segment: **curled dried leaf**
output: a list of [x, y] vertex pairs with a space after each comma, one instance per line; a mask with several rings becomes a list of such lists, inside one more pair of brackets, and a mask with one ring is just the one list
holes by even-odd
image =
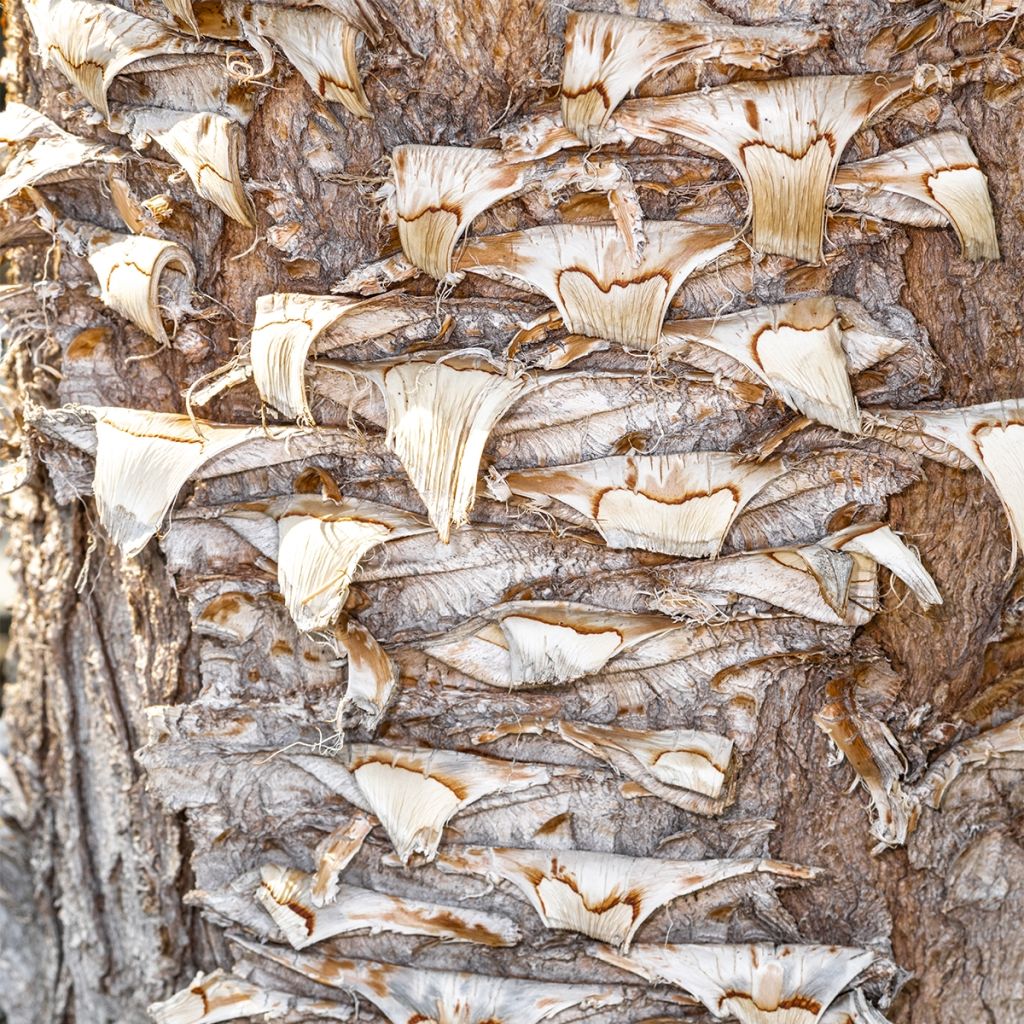
[[353, 3], [349, 14], [340, 16], [334, 11], [318, 7], [278, 7], [258, 4], [252, 8], [251, 20], [255, 32], [277, 44], [313, 90], [324, 99], [340, 103], [355, 116], [362, 118], [372, 117], [359, 72], [357, 46], [360, 37], [365, 31], [375, 35], [375, 28], [363, 17], [362, 8]]
[[1024, 715], [958, 743], [932, 765], [917, 787], [923, 798], [934, 808], [940, 808], [949, 788], [965, 769], [977, 767], [1023, 766], [1024, 759]]
[[541, 766], [521, 765], [481, 756], [444, 750], [387, 748], [369, 744], [353, 744], [345, 752], [345, 762], [370, 808], [384, 827], [401, 862], [406, 864], [415, 853], [430, 861], [435, 857], [445, 824], [465, 807], [487, 795], [498, 792], [511, 793], [549, 782], [549, 772]]
[[496, 605], [481, 616], [482, 621], [427, 645], [425, 649], [431, 656], [456, 667], [462, 666], [483, 682], [503, 689], [568, 683], [599, 672], [613, 658], [650, 638], [680, 626], [668, 616], [620, 613], [593, 606], [561, 601], [513, 601]]
[[950, 223], [960, 240], [963, 257], [968, 260], [999, 259], [999, 245], [987, 180], [966, 137], [956, 132], [943, 132], [869, 159], [840, 166], [834, 181], [845, 207], [920, 226]]
[[828, 736], [841, 756], [848, 761], [860, 783], [869, 791], [875, 815], [870, 832], [879, 840], [874, 852], [904, 843], [916, 817], [914, 801], [903, 789], [901, 783], [907, 764], [897, 741], [871, 704], [875, 702], [891, 703], [890, 680], [877, 666], [872, 665], [856, 675], [846, 675], [830, 681], [826, 688], [826, 702], [814, 718], [816, 724]]
[[556, 305], [569, 332], [615, 341], [634, 349], [656, 348], [671, 299], [688, 276], [734, 248], [736, 231], [728, 225], [705, 225], [652, 221], [645, 224], [646, 243], [641, 261], [635, 263], [635, 247], [614, 224], [560, 224], [474, 239], [467, 244], [458, 259], [458, 269], [520, 284], [545, 294]]
[[637, 548], [691, 558], [716, 557], [730, 527], [745, 504], [764, 486], [785, 472], [780, 461], [753, 463], [726, 452], [698, 452], [663, 456], [614, 456], [574, 465], [518, 471], [508, 474], [504, 480], [513, 493], [544, 503], [555, 500], [587, 518], [612, 548]]
[[859, 409], [850, 384], [842, 338], [841, 317], [834, 300], [827, 296], [753, 309], [709, 319], [677, 321], [665, 325], [661, 349], [669, 355], [680, 348], [680, 343], [695, 343], [709, 347], [734, 359], [772, 387], [788, 405], [810, 418], [850, 433], [858, 433], [860, 425]]
[[315, 854], [317, 869], [311, 885], [310, 895], [314, 906], [322, 907], [332, 903], [336, 896], [340, 875], [358, 853], [374, 824], [374, 820], [367, 815], [357, 814], [342, 823], [318, 845]]
[[443, 940], [474, 943], [492, 947], [516, 945], [521, 936], [513, 921], [500, 915], [408, 899], [350, 885], [339, 885], [334, 899], [325, 907], [316, 906], [312, 897], [314, 877], [303, 872], [270, 864], [261, 868], [261, 884], [255, 895], [284, 933], [292, 948], [301, 949], [339, 935], [365, 931], [375, 934], [390, 932], [399, 934], [432, 936]]
[[109, 407], [92, 408], [96, 426], [96, 461], [93, 485], [100, 520], [113, 542], [128, 556], [136, 555], [157, 531], [182, 486], [204, 464], [216, 456], [265, 434], [261, 428], [212, 424], [201, 420], [194, 423], [188, 416]]
[[195, 269], [191, 256], [182, 246], [170, 241], [141, 235], [118, 234], [98, 229], [78, 234], [87, 234], [87, 259], [97, 278], [103, 303], [133, 323], [161, 345], [170, 345], [161, 310], [176, 324], [178, 317], [191, 308], [190, 301], [194, 285]]
[[829, 42], [830, 35], [826, 27], [786, 24], [750, 27], [732, 25], [726, 22], [684, 23], [651, 20], [604, 13], [571, 11], [567, 17], [561, 91], [562, 118], [566, 127], [589, 145], [600, 145], [601, 133], [611, 113], [643, 80], [685, 62], [699, 63], [710, 60], [741, 67], [765, 69], [772, 67], [786, 54], [801, 53]]
[[399, 679], [398, 668], [370, 632], [352, 618], [335, 628], [334, 637], [347, 656], [347, 678], [345, 695], [339, 705], [336, 718], [337, 731], [343, 735], [346, 726], [354, 715], [361, 716], [363, 726], [371, 732], [378, 726], [397, 688]]
[[85, 140], [65, 131], [44, 115], [20, 103], [8, 102], [0, 115], [0, 159], [3, 163], [3, 174], [0, 178], [0, 202], [6, 202], [27, 187], [55, 183], [90, 173], [101, 165], [122, 163], [126, 155], [123, 151], [110, 146]]
[[637, 946], [627, 956], [599, 948], [597, 957], [654, 982], [666, 982], [679, 986], [698, 998], [718, 1019], [733, 1016], [743, 1024], [817, 1024], [839, 993], [877, 958], [872, 951], [847, 947], [806, 945], [775, 946], [763, 943], [746, 945], [687, 945]]
[[493, 882], [509, 881], [525, 895], [548, 928], [575, 931], [627, 950], [638, 929], [656, 910], [675, 899], [700, 890], [727, 879], [761, 872], [799, 879], [814, 878], [814, 870], [766, 859], [678, 861], [575, 850], [537, 850], [483, 847], [446, 847], [435, 860], [441, 871], [480, 875]]
[[654, 795], [661, 796], [660, 786], [686, 790], [717, 800], [723, 792], [733, 751], [733, 740], [719, 734], [686, 729], [648, 730], [579, 722], [558, 722], [557, 731], [565, 740], [595, 756], [607, 761], [642, 785], [650, 787], [652, 780], [661, 785], [653, 787]]
[[318, 1019], [348, 1020], [351, 1016], [351, 1006], [296, 996], [290, 993], [264, 988], [219, 970], [206, 974], [199, 972], [190, 985], [163, 1001], [151, 1004], [146, 1010], [157, 1024], [213, 1024], [250, 1017], [268, 1021]]

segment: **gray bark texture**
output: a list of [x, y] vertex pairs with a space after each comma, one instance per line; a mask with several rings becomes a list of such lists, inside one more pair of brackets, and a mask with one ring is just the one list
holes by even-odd
[[[332, 477], [345, 494], [422, 512], [422, 503], [384, 439], [385, 413], [376, 391], [316, 375], [314, 414], [328, 434], [213, 463], [181, 493], [167, 529], [131, 560], [107, 541], [90, 496], [92, 459], [48, 411], [70, 403], [184, 412], [182, 390], [232, 357], [248, 336], [257, 297], [278, 290], [325, 294], [355, 268], [398, 250], [373, 201], [396, 144], [472, 145], [557, 101], [566, 6], [537, 0], [376, 0], [386, 35], [359, 57], [372, 121], [321, 100], [284, 59], [254, 85], [244, 176], [257, 212], [258, 233], [225, 219], [154, 146], [120, 166], [135, 197], [168, 196], [172, 211], [161, 230], [191, 252], [197, 268], [195, 309], [165, 350], [101, 303], [85, 263], [46, 237], [7, 243], [4, 371], [20, 397], [30, 477], [4, 504], [20, 586], [0, 733], [0, 1006], [9, 1024], [145, 1022], [147, 1006], [188, 984], [198, 970], [233, 969], [280, 990], [354, 1003], [234, 943], [284, 939], [254, 897], [253, 872], [270, 861], [312, 871], [315, 846], [357, 809], [331, 735], [347, 668], [324, 638], [298, 632], [278, 596], [275, 571], [253, 546], [206, 513], [225, 504], [282, 494], [312, 465]], [[810, 543], [851, 522], [886, 521], [916, 548], [945, 600], [925, 613], [902, 583], [880, 569], [878, 610], [865, 626], [833, 625], [790, 614], [695, 618], [685, 645], [659, 658], [613, 661], [606, 672], [566, 686], [511, 691], [491, 687], [425, 649], [502, 599], [560, 597], [627, 611], [652, 611], [662, 593], [705, 594], [711, 565], [604, 547], [591, 531], [483, 496], [447, 548], [429, 534], [397, 541], [363, 559], [347, 606], [399, 665], [400, 689], [374, 735], [357, 725], [346, 739], [459, 750], [552, 767], [548, 784], [484, 798], [452, 819], [444, 843], [580, 849], [685, 859], [766, 856], [825, 869], [817, 881], [784, 886], [763, 875], [723, 883], [669, 904], [643, 925], [636, 942], [812, 942], [869, 947], [881, 955], [862, 987], [894, 1024], [1024, 1023], [1024, 788], [1012, 757], [966, 767], [938, 811], [923, 802], [906, 844], [874, 853], [869, 796], [814, 719], [842, 691], [870, 731], [887, 726], [907, 761], [901, 785], [908, 794], [956, 743], [1024, 714], [1024, 579], [1012, 561], [1005, 513], [984, 478], [887, 443], [815, 426], [786, 433], [797, 416], [746, 373], [676, 362], [654, 369], [613, 346], [571, 365], [588, 373], [524, 398], [492, 433], [484, 463], [502, 473], [625, 452], [768, 451], [796, 466], [749, 504], [728, 535], [723, 554]], [[857, 134], [844, 159], [861, 159], [946, 128], [966, 133], [989, 180], [1001, 251], [999, 262], [965, 263], [952, 230], [905, 227], [848, 214], [831, 216], [823, 265], [756, 256], [690, 279], [676, 296], [670, 320], [826, 293], [854, 299], [904, 347], [853, 378], [862, 407], [965, 406], [1024, 394], [1024, 86], [1007, 73], [906, 102]], [[361, 932], [316, 947], [334, 955], [546, 980], [628, 985], [626, 1001], [610, 1009], [569, 1011], [556, 1020], [711, 1022], [703, 1007], [595, 959], [590, 941], [547, 928], [515, 889], [425, 866], [394, 867], [378, 827], [345, 874], [346, 883], [513, 918], [524, 938], [508, 949]], [[943, 3], [713, 0], [715, 11], [745, 25], [792, 19], [830, 26], [833, 44], [787, 60], [770, 75], [887, 72], [998, 51], [1015, 67], [1016, 21], [959, 22]], [[548, 732], [473, 745], [474, 734], [532, 716], [649, 728], [690, 727], [732, 736], [738, 753], [727, 808], [709, 817], [630, 790], [627, 777]], [[500, 355], [517, 328], [550, 308], [542, 297], [471, 275], [435, 299], [427, 277], [405, 286], [428, 306], [427, 319], [390, 337], [341, 350], [343, 360], [372, 359], [412, 347], [483, 346]], [[621, 152], [649, 218], [743, 222], [745, 194], [728, 162], [681, 147], [640, 142]], [[86, 138], [121, 145], [55, 67], [44, 71], [23, 9], [5, 9], [8, 93]], [[498, 205], [473, 222], [473, 236], [609, 214], [599, 194], [539, 199], [535, 194]], [[59, 216], [125, 230], [100, 182], [81, 180], [39, 188]], [[249, 383], [220, 395], [202, 414], [217, 422], [260, 423], [259, 396]], [[658, 18], [685, 18], [688, 6], [667, 0], [578, 1], [571, 6]], [[683, 91], [695, 84], [686, 65], [644, 82], [640, 96]], [[766, 76], [709, 62], [702, 84]], [[857, 695], [864, 679], [883, 677], [887, 696], [875, 704]], [[135, 0], [136, 12], [173, 24], [161, 4]], [[363, 999], [352, 1020], [385, 1020]], [[447, 313], [456, 324], [441, 343], [432, 343]]]

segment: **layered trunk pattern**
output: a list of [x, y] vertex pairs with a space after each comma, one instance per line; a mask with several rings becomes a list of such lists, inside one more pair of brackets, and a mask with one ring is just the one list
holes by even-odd
[[7, 109], [0, 115], [1, 492], [19, 586], [0, 721], [0, 1019], [12, 1024], [339, 1020], [415, 1024], [742, 1022], [746, 1024], [1011, 1024], [1024, 1020], [1024, 804], [1024, 596], [1017, 549], [1024, 540], [1024, 68], [1015, 3], [598, 0], [327, 0], [25, 0], [4, 10]]

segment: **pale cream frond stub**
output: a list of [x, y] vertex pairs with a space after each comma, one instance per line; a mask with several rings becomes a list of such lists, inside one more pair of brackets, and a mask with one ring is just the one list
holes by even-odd
[[258, 297], [248, 356], [254, 379], [262, 400], [285, 416], [304, 424], [314, 423], [307, 394], [306, 373], [308, 357], [326, 348], [339, 348], [382, 336], [425, 318], [426, 311], [403, 295], [393, 295], [362, 300], [297, 293], [273, 293]]
[[345, 884], [339, 885], [333, 902], [323, 907], [316, 906], [312, 898], [314, 877], [298, 870], [269, 864], [261, 868], [261, 880], [256, 896], [295, 949], [301, 949], [336, 936], [355, 932], [384, 933], [429, 936], [448, 941], [473, 943], [493, 947], [514, 946], [522, 936], [512, 920], [501, 915], [409, 899]]
[[739, 67], [769, 69], [785, 55], [804, 52], [829, 42], [830, 34], [825, 27], [787, 23], [749, 27], [720, 22], [681, 23], [649, 20], [612, 14], [570, 11], [566, 24], [561, 86], [562, 117], [566, 127], [589, 145], [600, 145], [600, 133], [613, 109], [645, 79], [684, 62], [698, 63], [712, 60]]
[[156, 1024], [215, 1024], [245, 1018], [269, 1021], [311, 1019], [349, 1020], [353, 1014], [350, 1005], [302, 997], [286, 992], [267, 989], [219, 970], [206, 974], [199, 972], [190, 984], [166, 1000], [151, 1004], [146, 1010]]
[[111, 407], [91, 408], [96, 420], [96, 460], [93, 487], [100, 520], [113, 542], [128, 556], [136, 555], [156, 532], [181, 488], [199, 468], [214, 457], [251, 439], [266, 436], [261, 427], [219, 425], [197, 420], [199, 431], [188, 416]]
[[569, 332], [611, 340], [633, 349], [648, 350], [656, 347], [670, 302], [687, 277], [736, 246], [736, 229], [728, 225], [703, 225], [678, 222], [647, 221], [644, 226], [646, 243], [641, 261], [636, 262], [634, 247], [616, 224], [558, 224], [470, 240], [460, 253], [457, 269], [501, 280], [509, 279], [546, 295], [557, 307]]
[[[999, 245], [987, 179], [967, 138], [956, 132], [944, 132], [920, 139], [908, 145], [872, 158], [840, 166], [834, 182], [846, 207], [862, 212], [877, 214], [888, 219], [926, 226], [931, 222], [922, 212], [936, 211], [941, 222], [949, 222], [960, 240], [963, 258], [970, 260], [994, 260], [999, 258]], [[876, 212], [876, 201], [880, 195], [883, 199]], [[905, 202], [892, 203], [891, 196]]]
[[360, 119], [372, 117], [359, 72], [357, 45], [360, 36], [364, 31], [364, 25], [321, 7], [282, 7], [260, 4], [253, 7], [250, 17], [257, 32], [278, 45], [315, 93], [323, 99], [339, 103]]
[[195, 276], [195, 268], [190, 254], [178, 243], [141, 235], [118, 234], [97, 229], [88, 240], [87, 259], [98, 281], [101, 301], [137, 326], [162, 346], [167, 347], [170, 341], [164, 323], [161, 307], [166, 309], [169, 319], [176, 320], [177, 316], [189, 309]]
[[338, 959], [311, 952], [297, 952], [238, 939], [236, 944], [257, 955], [281, 964], [318, 983], [350, 992], [368, 1000], [393, 1024], [539, 1024], [571, 1008], [596, 1011], [623, 1002], [624, 992], [619, 986], [603, 984], [564, 984], [403, 966], [366, 960]]
[[125, 152], [110, 146], [85, 140], [65, 131], [48, 118], [31, 108], [16, 102], [8, 102], [0, 116], [0, 161], [3, 165], [3, 174], [0, 178], [0, 202], [5, 202], [27, 187], [66, 180], [95, 165], [120, 163], [125, 157]]
[[[222, 521], [252, 543], [267, 557], [277, 562], [278, 584], [290, 614], [300, 630], [308, 631], [326, 628], [336, 621], [343, 610], [352, 578], [362, 557], [372, 548], [386, 541], [425, 532], [426, 525], [406, 511], [371, 502], [344, 498], [338, 501], [313, 495], [292, 495], [275, 499], [235, 506], [221, 514]], [[268, 519], [276, 522], [276, 529], [268, 534]]]
[[480, 213], [522, 189], [529, 168], [507, 163], [498, 151], [449, 146], [403, 145], [395, 148], [391, 155], [395, 208], [399, 237], [405, 254], [416, 266], [436, 279], [444, 279], [452, 270], [452, 256], [456, 243]]
[[161, 70], [189, 64], [199, 54], [225, 54], [228, 50], [221, 44], [192, 39], [174, 32], [158, 22], [138, 15], [117, 5], [96, 0], [31, 0], [24, 5], [36, 37], [43, 67], [56, 66], [106, 120], [110, 115], [106, 94], [114, 79], [124, 71]]
[[151, 108], [132, 114], [132, 138], [149, 137], [165, 150], [187, 173], [198, 195], [213, 204], [232, 220], [249, 227], [255, 224], [254, 207], [242, 183], [240, 167], [244, 156], [245, 138], [241, 126], [223, 115], [210, 112], [189, 113]]
[[972, 22], [976, 24], [985, 24], [989, 22], [1013, 19], [1020, 16], [1022, 5], [1021, 0], [941, 0], [945, 5], [953, 11], [957, 20]]
[[689, 558], [716, 557], [737, 514], [764, 486], [785, 472], [780, 461], [753, 463], [726, 452], [699, 452], [660, 456], [615, 456], [573, 465], [518, 471], [504, 477], [512, 493], [543, 502], [558, 501], [589, 519], [611, 548], [640, 548]]
[[368, 744], [353, 744], [344, 751], [345, 762], [372, 811], [381, 822], [402, 862], [406, 864], [414, 854], [421, 854], [426, 861], [434, 859], [444, 826], [457, 813], [482, 797], [499, 792], [511, 793], [549, 782], [548, 769], [533, 765], [524, 765], [476, 755], [444, 750], [390, 748]]
[[651, 638], [681, 626], [668, 616], [624, 613], [574, 602], [525, 600], [502, 603], [484, 611], [478, 619], [425, 645], [424, 650], [431, 656], [486, 684], [502, 689], [565, 684], [598, 673], [617, 656]]
[[883, 566], [905, 583], [924, 608], [943, 604], [943, 599], [933, 579], [924, 567], [918, 554], [908, 546], [885, 524], [872, 523], [852, 526], [831, 536], [826, 545], [834, 550], [862, 555]]
[[452, 527], [465, 525], [475, 502], [481, 457], [493, 427], [518, 399], [540, 383], [535, 379], [500, 365], [484, 350], [466, 349], [454, 352], [425, 352], [376, 363], [354, 364], [323, 362], [322, 367], [358, 374], [372, 381], [381, 392], [387, 408], [388, 425], [386, 443], [399, 458], [428, 511], [429, 517], [443, 543], [448, 543]]
[[483, 876], [492, 882], [507, 881], [516, 886], [526, 897], [549, 929], [575, 931], [626, 950], [638, 930], [655, 911], [673, 900], [731, 878], [760, 872], [804, 880], [816, 876], [812, 869], [765, 859], [677, 861], [576, 850], [538, 850], [503, 848], [447, 846], [439, 854], [435, 863], [442, 871]]
[[[1024, 399], [1016, 398], [955, 409], [915, 410], [873, 409], [866, 417], [867, 429], [887, 428], [898, 440], [914, 437], [932, 439], [950, 447], [974, 464], [995, 490], [1008, 517], [1012, 541], [1012, 558], [1015, 563], [1019, 549], [1024, 543]], [[926, 444], [915, 449], [940, 461], [948, 461], [940, 453], [932, 454]]]
[[708, 319], [676, 321], [665, 325], [662, 337], [662, 349], [668, 356], [680, 348], [680, 342], [704, 345], [733, 358], [773, 388], [789, 406], [814, 420], [850, 433], [859, 433], [860, 417], [857, 402], [851, 387], [842, 340], [842, 321], [835, 302], [830, 296], [800, 300], [776, 306], [755, 308]]
[[338, 825], [317, 847], [315, 853], [317, 867], [311, 886], [310, 894], [314, 907], [324, 907], [335, 899], [341, 874], [359, 852], [374, 824], [374, 819], [360, 812]]
[[[698, 593], [713, 606], [743, 606], [741, 598], [749, 598], [816, 621], [829, 624], [859, 626], [869, 621], [878, 607], [877, 570], [874, 560], [862, 554], [830, 551], [827, 537], [817, 544], [740, 553], [703, 563], [687, 563], [681, 581], [686, 591]], [[654, 605], [671, 615], [674, 606], [673, 575], [668, 573], [664, 590], [658, 594]]]
[[[601, 759], [608, 761], [643, 785], [648, 775], [663, 785], [693, 792], [715, 799], [722, 795], [733, 751], [733, 740], [719, 734], [686, 729], [646, 730], [578, 722], [561, 721], [556, 729], [563, 739]], [[630, 770], [623, 757], [616, 755], [624, 755], [634, 762], [639, 770]]]
[[367, 629], [350, 617], [344, 624], [340, 624], [335, 628], [334, 635], [338, 645], [347, 655], [347, 678], [345, 694], [339, 705], [335, 721], [339, 734], [344, 734], [344, 730], [353, 718], [361, 718], [363, 727], [372, 732], [379, 724], [398, 686], [399, 674], [397, 666]]
[[816, 76], [738, 83], [699, 93], [625, 101], [616, 113], [611, 124], [631, 135], [663, 143], [673, 135], [718, 152], [736, 168], [747, 191], [754, 249], [815, 263], [821, 262], [827, 191], [848, 142], [867, 121], [917, 84], [912, 74], [868, 76]]
[[851, 947], [811, 945], [775, 945], [760, 943], [745, 945], [686, 945], [636, 946], [628, 956], [603, 949], [595, 950], [597, 957], [654, 982], [666, 982], [682, 988], [699, 999], [718, 1020], [734, 1017], [742, 1024], [817, 1024], [838, 995], [877, 958], [875, 952]]

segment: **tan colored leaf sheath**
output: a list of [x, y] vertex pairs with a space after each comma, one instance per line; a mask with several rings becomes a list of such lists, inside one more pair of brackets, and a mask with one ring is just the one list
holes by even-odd
[[778, 461], [757, 464], [725, 452], [697, 452], [662, 456], [615, 456], [574, 465], [510, 472], [504, 480], [513, 493], [542, 502], [558, 501], [588, 518], [610, 547], [643, 549], [691, 558], [716, 557], [732, 523], [745, 504], [765, 485], [785, 471]]
[[495, 361], [486, 350], [467, 349], [453, 352], [425, 352], [376, 363], [354, 364], [324, 361], [323, 368], [359, 374], [371, 380], [381, 392], [387, 407], [388, 425], [386, 444], [398, 456], [423, 502], [441, 541], [448, 544], [452, 526], [464, 525], [475, 502], [480, 462], [491, 430], [512, 405], [538, 382]]
[[654, 912], [671, 901], [728, 879], [760, 872], [801, 879], [814, 878], [814, 870], [766, 859], [678, 861], [575, 850], [537, 850], [505, 848], [448, 846], [437, 856], [436, 864], [443, 871], [484, 876], [492, 882], [509, 881], [525, 895], [548, 928], [578, 932], [627, 950], [637, 931]]
[[249, 360], [254, 380], [262, 400], [285, 416], [306, 425], [314, 423], [305, 386], [308, 357], [326, 348], [338, 348], [382, 336], [426, 317], [426, 311], [400, 294], [359, 301], [335, 297], [292, 293], [274, 293], [258, 297], [250, 343]]
[[549, 782], [548, 770], [540, 766], [522, 765], [481, 756], [445, 750], [391, 748], [369, 744], [353, 744], [344, 752], [345, 763], [370, 807], [385, 829], [400, 860], [405, 864], [417, 852], [428, 862], [435, 857], [445, 824], [461, 810], [485, 796], [499, 792], [511, 793]]
[[956, 132], [943, 132], [869, 159], [840, 166], [836, 174], [835, 185], [847, 207], [869, 213], [875, 212], [876, 203], [879, 215], [889, 219], [927, 226], [932, 223], [949, 222], [960, 240], [963, 258], [970, 260], [994, 260], [1000, 257], [994, 216], [986, 178], [966, 137]]
[[933, 440], [933, 448], [918, 445], [914, 449], [941, 461], [948, 461], [941, 452], [932, 451], [936, 440], [972, 462], [995, 490], [1007, 514], [1011, 531], [1013, 561], [1017, 556], [1019, 547], [1024, 543], [1024, 398], [1008, 400], [960, 408], [937, 410], [873, 410], [866, 418], [866, 427], [882, 436], [890, 434], [898, 441], [922, 437]]
[[133, 138], [149, 137], [165, 150], [187, 173], [198, 195], [215, 205], [229, 218], [248, 227], [255, 224], [254, 208], [242, 182], [240, 167], [244, 154], [244, 133], [240, 125], [220, 114], [208, 112], [193, 113], [152, 109], [133, 114]]
[[736, 234], [731, 226], [648, 221], [645, 225], [646, 245], [640, 264], [635, 263], [634, 250], [616, 225], [560, 224], [470, 240], [458, 258], [458, 269], [500, 279], [509, 278], [546, 295], [557, 307], [569, 332], [612, 340], [632, 349], [651, 349], [656, 347], [671, 299], [688, 276], [733, 248]]
[[352, 717], [361, 717], [363, 726], [372, 732], [380, 722], [396, 690], [399, 680], [398, 667], [365, 627], [351, 618], [336, 627], [334, 635], [338, 645], [347, 654], [347, 678], [345, 695], [339, 705], [335, 721], [339, 734], [343, 734], [346, 725]]
[[235, 506], [222, 512], [221, 520], [256, 546], [267, 557], [277, 562], [278, 582], [288, 610], [299, 629], [306, 631], [326, 628], [336, 621], [343, 609], [351, 580], [362, 557], [372, 548], [386, 541], [425, 532], [426, 525], [406, 511], [372, 502], [343, 498], [338, 501], [304, 493]]
[[660, 141], [676, 136], [718, 152], [735, 166], [747, 191], [754, 249], [815, 263], [821, 262], [826, 196], [842, 154], [855, 132], [892, 102], [916, 87], [914, 75], [874, 75], [801, 77], [727, 85], [709, 92], [627, 101], [618, 109], [612, 124], [634, 136]]
[[316, 94], [324, 99], [339, 103], [357, 117], [369, 119], [372, 115], [359, 72], [357, 46], [359, 38], [369, 27], [362, 17], [344, 17], [322, 7], [278, 7], [267, 5], [253, 6], [251, 18], [258, 33], [277, 44]]
[[628, 956], [603, 949], [596, 950], [597, 957], [654, 982], [664, 981], [682, 988], [698, 998], [718, 1020], [734, 1017], [743, 1024], [817, 1024], [839, 993], [874, 961], [877, 955], [868, 950], [835, 946], [798, 945], [778, 946], [762, 943], [746, 945], [686, 945], [636, 946]]
[[783, 24], [751, 27], [734, 26], [726, 22], [682, 23], [649, 20], [606, 13], [570, 11], [566, 23], [561, 92], [562, 119], [566, 127], [590, 146], [600, 144], [600, 132], [612, 112], [644, 79], [683, 63], [713, 60], [740, 67], [765, 69], [771, 67], [787, 54], [803, 52], [828, 43], [830, 36], [826, 27]]
[[345, 1021], [353, 1014], [349, 1005], [297, 996], [289, 992], [267, 989], [231, 975], [219, 969], [209, 974], [198, 973], [189, 985], [165, 1000], [151, 1004], [146, 1010], [157, 1024], [222, 1024], [227, 1021], [245, 1018], [259, 1019], [263, 1021], [325, 1019]]
[[90, 409], [96, 419], [96, 460], [93, 487], [100, 520], [113, 541], [128, 557], [137, 554], [155, 533], [182, 486], [206, 462], [225, 451], [266, 434], [262, 428], [218, 425], [199, 420], [194, 423], [188, 416], [109, 407]]
[[842, 318], [832, 297], [817, 297], [778, 305], [747, 310], [710, 319], [676, 321], [665, 325], [662, 338], [663, 351], [670, 356], [683, 342], [705, 345], [736, 360], [771, 386], [788, 405], [810, 418], [850, 433], [859, 433], [860, 414], [850, 383], [842, 338]]
[[372, 934], [387, 933], [428, 936], [448, 941], [473, 943], [493, 947], [517, 945], [521, 935], [513, 921], [501, 915], [409, 899], [345, 884], [340, 885], [331, 903], [323, 907], [316, 906], [312, 897], [314, 877], [297, 870], [271, 864], [263, 866], [257, 898], [283, 932], [294, 949], [301, 949], [339, 935], [367, 931]]
[[563, 984], [537, 981], [527, 978], [498, 977], [401, 966], [364, 960], [335, 959], [322, 954], [298, 952], [237, 939], [236, 944], [252, 952], [287, 967], [316, 982], [355, 993], [373, 1004], [393, 1024], [538, 1024], [573, 1007], [585, 1010], [597, 1010], [622, 1003], [623, 993], [620, 987], [600, 984]]
[[311, 884], [310, 896], [314, 906], [321, 907], [333, 902], [336, 896], [340, 875], [360, 850], [375, 821], [371, 817], [360, 813], [343, 822], [317, 846], [315, 853], [317, 868]]
[[183, 247], [170, 241], [141, 235], [116, 234], [104, 231], [94, 231], [88, 241], [88, 261], [99, 282], [101, 301], [129, 320], [164, 347], [170, 344], [161, 313], [161, 287], [167, 287], [176, 292], [173, 304], [179, 310], [187, 305], [194, 285], [195, 269], [190, 255]]
[[93, 0], [33, 0], [25, 6], [39, 45], [43, 67], [56, 66], [105, 119], [109, 119], [107, 92], [113, 79], [131, 68], [157, 70], [187, 64], [198, 54], [222, 54], [227, 52], [223, 45], [189, 38], [170, 31], [159, 23], [112, 4]]
[[113, 147], [85, 140], [65, 131], [44, 115], [20, 103], [8, 102], [0, 116], [0, 158], [3, 162], [3, 174], [0, 178], [0, 202], [6, 202], [25, 188], [65, 180], [88, 172], [88, 168], [96, 165], [121, 163], [126, 153]]
[[620, 613], [593, 606], [561, 601], [522, 601], [504, 602], [485, 611], [478, 621], [425, 646], [431, 656], [466, 671], [483, 682], [502, 689], [569, 683], [601, 671], [613, 658], [652, 637], [680, 627], [669, 616]]
[[528, 170], [528, 166], [508, 164], [497, 151], [447, 146], [405, 145], [396, 147], [391, 157], [399, 238], [406, 255], [417, 267], [439, 280], [452, 272], [452, 255], [457, 241], [477, 217], [491, 206], [522, 189]]

